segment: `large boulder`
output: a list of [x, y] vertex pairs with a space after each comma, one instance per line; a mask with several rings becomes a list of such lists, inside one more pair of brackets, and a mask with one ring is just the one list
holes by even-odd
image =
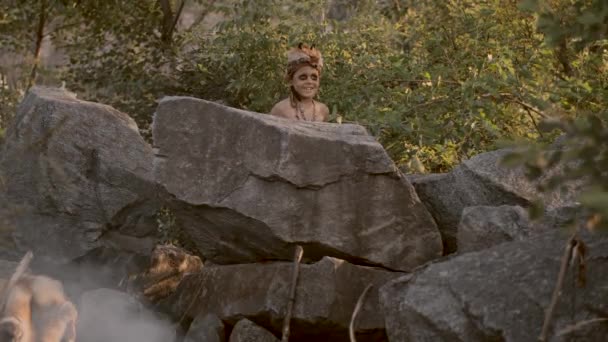
[[5, 143], [0, 147], [0, 184], [0, 202], [10, 203], [0, 214], [12, 231], [19, 251], [32, 248], [38, 258], [46, 256], [58, 261], [75, 259], [100, 246], [109, 245], [136, 250], [150, 250], [156, 228], [154, 217], [156, 206], [153, 202], [156, 193], [152, 173], [153, 156], [151, 147], [142, 138], [134, 121], [127, 115], [105, 105], [78, 100], [74, 94], [58, 89], [36, 87], [31, 89], [19, 107], [14, 123], [8, 130]]
[[197, 315], [189, 326], [188, 331], [184, 339], [184, 342], [225, 342], [226, 340], [224, 324], [216, 315], [203, 312], [201, 314]]
[[[523, 241], [503, 243], [491, 249], [459, 255], [445, 261], [431, 264], [415, 273], [393, 280], [381, 288], [381, 299], [384, 310], [389, 341], [501, 341], [512, 342], [537, 340], [543, 324], [544, 313], [550, 302], [560, 266], [560, 262], [568, 237], [563, 231], [552, 230]], [[588, 247], [587, 268], [587, 284], [585, 288], [574, 288], [572, 269], [567, 275], [565, 285], [555, 311], [551, 335], [575, 322], [606, 316], [608, 309], [608, 289], [605, 275], [608, 270], [608, 240], [604, 235], [585, 238]], [[600, 323], [588, 325], [575, 333], [585, 341], [604, 341], [608, 333], [608, 325]], [[563, 341], [573, 336], [563, 336]], [[562, 341], [556, 337], [550, 341]]]
[[155, 171], [157, 179], [175, 198], [173, 209], [178, 222], [205, 258], [219, 264], [251, 262], [263, 260], [291, 260], [292, 244], [306, 245], [306, 258], [318, 259], [327, 254], [358, 263], [383, 266], [392, 269], [409, 270], [442, 254], [441, 241], [436, 225], [410, 184], [396, 168], [380, 144], [360, 126], [302, 122], [248, 112], [193, 98], [170, 97], [162, 100], [155, 114], [153, 132], [156, 150]]
[[523, 208], [519, 206], [510, 206], [505, 205], [497, 207], [485, 206], [478, 206], [468, 207], [464, 209], [458, 227], [458, 252], [461, 253], [485, 249], [504, 242], [516, 240], [523, 240], [529, 237], [533, 232], [534, 228], [529, 220], [527, 211]]
[[[359, 314], [356, 330], [360, 341], [376, 341], [384, 337], [384, 320], [381, 314], [378, 299], [378, 287], [400, 275], [380, 269], [353, 265], [337, 259], [327, 257], [313, 264], [302, 264], [296, 290], [296, 296], [291, 323], [291, 341], [315, 341], [319, 340], [348, 341], [348, 327], [352, 313], [358, 298], [368, 284], [375, 285], [369, 293]], [[280, 336], [282, 324], [286, 313], [293, 270], [292, 262], [273, 262], [262, 264], [247, 264], [206, 266], [201, 273], [188, 276], [182, 281], [176, 292], [160, 304], [174, 317], [185, 317], [192, 318], [198, 315], [214, 314], [227, 324], [234, 325], [242, 318], [246, 318]]]
[[500, 205], [502, 206], [475, 206], [464, 208], [458, 227], [458, 252], [461, 253], [485, 249], [504, 242], [528, 239], [532, 236], [549, 230], [562, 228], [574, 223], [585, 224], [576, 214], [582, 212], [578, 206], [568, 207], [561, 207], [548, 211], [541, 217], [537, 219], [531, 219], [527, 210], [519, 206]]
[[236, 324], [231, 333], [230, 337], [229, 342], [279, 342], [279, 340], [271, 333], [247, 319], [242, 319]]
[[491, 206], [512, 205], [528, 208], [535, 199], [542, 198], [548, 210], [553, 210], [563, 207], [569, 207], [575, 205], [575, 197], [578, 188], [578, 184], [568, 184], [565, 188], [545, 194], [541, 193], [537, 190], [538, 183], [528, 180], [523, 167], [509, 168], [502, 166], [501, 162], [504, 157], [511, 152], [508, 148], [479, 154], [462, 163], [451, 172], [446, 174], [416, 175], [407, 176], [415, 187], [422, 201], [433, 215], [442, 234], [445, 253], [451, 253], [457, 251], [457, 228], [464, 208], [474, 206]]

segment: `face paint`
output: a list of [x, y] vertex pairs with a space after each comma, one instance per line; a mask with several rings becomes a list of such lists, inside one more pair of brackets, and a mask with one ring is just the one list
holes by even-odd
[[318, 70], [310, 66], [303, 66], [296, 71], [293, 76], [291, 80], [291, 85], [300, 97], [302, 99], [311, 99], [315, 97], [319, 89], [319, 74]]

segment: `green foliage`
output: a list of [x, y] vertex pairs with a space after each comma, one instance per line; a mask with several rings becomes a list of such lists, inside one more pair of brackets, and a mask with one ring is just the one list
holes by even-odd
[[[580, 204], [590, 212], [586, 226], [591, 229], [608, 228], [608, 114], [606, 103], [608, 92], [608, 80], [606, 71], [608, 67], [608, 3], [601, 0], [579, 0], [566, 2], [548, 1], [524, 1], [521, 6], [526, 10], [532, 11], [538, 17], [537, 24], [538, 30], [543, 33], [548, 46], [553, 48], [561, 68], [560, 80], [556, 83], [559, 87], [553, 98], [560, 111], [540, 123], [543, 130], [561, 133], [559, 150], [552, 145], [533, 144], [522, 153], [513, 153], [512, 159], [518, 160], [526, 166], [531, 179], [543, 179], [541, 190], [553, 190], [573, 182], [581, 183], [584, 190], [579, 198]], [[558, 165], [562, 168], [563, 172], [551, 172]]]
[[[146, 130], [156, 106], [156, 99], [171, 91], [171, 70], [174, 66], [172, 62], [175, 54], [175, 48], [162, 41], [159, 26], [163, 16], [156, 1], [95, 1], [79, 4], [79, 15], [76, 19], [83, 33], [78, 35], [67, 35], [63, 37], [64, 47], [70, 59], [70, 66], [64, 74], [68, 88], [82, 94], [85, 99], [109, 104], [131, 115], [138, 123], [141, 129]], [[179, 37], [175, 37], [175, 44], [179, 44]], [[109, 20], [97, 20], [101, 16]]]
[[[496, 139], [506, 136], [536, 137], [533, 119], [536, 113], [525, 111], [517, 103], [537, 99], [526, 90], [543, 70], [534, 70], [547, 64], [550, 56], [541, 49], [542, 37], [533, 33], [533, 18], [520, 12], [515, 6], [478, 5], [469, 10], [461, 1], [447, 4], [441, 1], [420, 5], [409, 4], [410, 15], [387, 15], [387, 8], [376, 7], [372, 1], [360, 1], [357, 10], [349, 20], [340, 22], [324, 20], [325, 1], [300, 2], [297, 7], [279, 6], [271, 1], [245, 1], [227, 11], [228, 20], [221, 24], [214, 34], [191, 38], [200, 48], [192, 51], [184, 58], [180, 80], [183, 93], [225, 102], [229, 105], [267, 113], [274, 103], [287, 95], [287, 88], [283, 81], [285, 51], [299, 42], [313, 43], [322, 50], [326, 66], [323, 72], [320, 100], [328, 104], [334, 120], [339, 114], [347, 122], [356, 122], [364, 125], [381, 141], [398, 164], [416, 165], [415, 170], [445, 171], [463, 159], [493, 147]], [[514, 32], [505, 37], [504, 32]]]
[[344, 121], [362, 123], [378, 138], [398, 164], [412, 171], [423, 172], [447, 171], [463, 159], [495, 147], [498, 140], [519, 138], [548, 141], [558, 133], [540, 132], [537, 127], [542, 118], [556, 115], [570, 119], [606, 108], [608, 72], [603, 37], [606, 30], [606, 5], [600, 0], [571, 0], [480, 1], [466, 0], [328, 1], [230, 0], [199, 3], [209, 10], [221, 13], [225, 19], [212, 30], [196, 26], [167, 33], [167, 5], [176, 13], [179, 1], [102, 1], [0, 0], [13, 9], [0, 15], [0, 25], [10, 33], [0, 35], [0, 42], [10, 42], [15, 52], [30, 49], [36, 20], [43, 2], [49, 7], [47, 34], [69, 57], [69, 63], [61, 71], [61, 79], [82, 98], [110, 104], [132, 115], [145, 134], [158, 98], [164, 95], [192, 95], [259, 112], [268, 112], [274, 103], [287, 96], [287, 88], [283, 80], [285, 52], [300, 41], [315, 44], [323, 52], [326, 66], [323, 72], [320, 100], [329, 105], [332, 121], [340, 116]]
[[11, 90], [7, 87], [3, 88], [0, 83], [0, 141], [1, 143], [5, 134], [5, 130], [9, 123], [12, 119], [18, 103], [21, 94], [19, 92]]
[[364, 125], [381, 141], [395, 161], [413, 171], [446, 171], [463, 159], [492, 148], [499, 139], [536, 138], [551, 139], [554, 135], [541, 136], [536, 126], [543, 116], [556, 113], [573, 117], [580, 111], [605, 105], [605, 99], [597, 68], [603, 65], [596, 55], [576, 54], [569, 62], [573, 71], [568, 76], [562, 72], [559, 51], [544, 43], [544, 36], [536, 31], [534, 15], [520, 10], [516, 1], [437, 1], [423, 3], [402, 1], [381, 7], [370, 1], [359, 1], [356, 12], [346, 21], [323, 20], [325, 1], [300, 2], [297, 7], [279, 6], [273, 1], [245, 1], [227, 11], [228, 20], [218, 27], [216, 33], [190, 38], [201, 48], [192, 50], [185, 58], [180, 78], [181, 92], [224, 102], [229, 105], [267, 113], [272, 105], [287, 95], [287, 88], [282, 81], [285, 50], [301, 41], [315, 44], [323, 51], [326, 67], [323, 72], [320, 98], [332, 111], [331, 119], [341, 116], [344, 122], [356, 122]]

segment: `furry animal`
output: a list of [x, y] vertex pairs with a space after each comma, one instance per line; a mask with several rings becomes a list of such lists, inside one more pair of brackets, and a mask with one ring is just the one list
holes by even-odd
[[171, 244], [166, 244], [162, 245], [157, 245], [153, 250], [150, 261], [150, 266], [147, 271], [139, 275], [132, 276], [131, 281], [138, 282], [143, 291], [143, 295], [150, 301], [155, 302], [173, 293], [185, 275], [192, 273], [201, 272], [203, 265], [202, 260], [197, 256], [189, 254], [183, 249]]
[[67, 298], [64, 293], [62, 284], [58, 281], [45, 276], [27, 274], [20, 277], [13, 286], [6, 289], [6, 300], [0, 321], [0, 342], [74, 342], [76, 337], [76, 323], [78, 314], [76, 308]]

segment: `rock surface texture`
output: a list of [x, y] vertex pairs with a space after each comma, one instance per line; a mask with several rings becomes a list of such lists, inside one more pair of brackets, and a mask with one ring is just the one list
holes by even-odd
[[516, 205], [526, 208], [538, 197], [543, 197], [549, 210], [554, 210], [558, 208], [572, 206], [576, 192], [576, 186], [570, 186], [562, 192], [558, 191], [553, 192], [548, 195], [541, 195], [536, 188], [537, 184], [527, 179], [522, 168], [507, 168], [501, 165], [501, 159], [511, 151], [503, 149], [480, 154], [462, 163], [451, 172], [446, 174], [418, 175], [407, 176], [415, 187], [422, 201], [433, 215], [442, 234], [445, 253], [451, 253], [457, 251], [457, 228], [464, 208], [472, 206], [487, 206]]
[[278, 339], [271, 333], [247, 319], [243, 319], [238, 322], [234, 327], [231, 333], [230, 337], [229, 342], [280, 342], [280, 340]]
[[[522, 169], [506, 169], [500, 163], [509, 150], [486, 152], [463, 162], [450, 173], [406, 176], [398, 171], [382, 146], [359, 125], [293, 121], [236, 109], [189, 97], [167, 97], [160, 102], [153, 123], [154, 149], [145, 142], [132, 119], [109, 106], [83, 101], [63, 89], [33, 88], [24, 99], [0, 149], [0, 284], [13, 273], [16, 263], [28, 248], [35, 252], [30, 271], [62, 280], [68, 297], [79, 300], [78, 341], [184, 342], [275, 342], [281, 335], [293, 281], [295, 245], [304, 247], [290, 327], [290, 342], [318, 341], [349, 342], [349, 324], [358, 298], [371, 285], [354, 326], [358, 342], [416, 342], [537, 341], [568, 237], [562, 228], [568, 222], [584, 223], [584, 212], [575, 199], [577, 184], [546, 195], [537, 192], [537, 184], [527, 180]], [[608, 317], [608, 236], [582, 234], [587, 248], [586, 268], [570, 267], [555, 313], [549, 341], [607, 341], [608, 324], [598, 321], [556, 338], [560, 331], [573, 323]], [[526, 208], [543, 195], [548, 215], [541, 221], [529, 221]], [[586, 275], [586, 287], [576, 288], [574, 282], [581, 275]], [[180, 247], [160, 242], [177, 241]]]
[[527, 211], [523, 208], [518, 206], [510, 206], [504, 205], [499, 207], [483, 206], [478, 206], [468, 207], [464, 209], [458, 227], [458, 252], [461, 253], [485, 249], [504, 242], [516, 240], [524, 240], [534, 233]]
[[[561, 257], [568, 238], [562, 231], [550, 231], [526, 241], [505, 243], [484, 251], [468, 253], [429, 266], [417, 272], [391, 281], [381, 289], [381, 301], [385, 309], [387, 333], [390, 341], [500, 341], [513, 342], [538, 340], [543, 322], [544, 310], [548, 307], [558, 274]], [[588, 237], [587, 282], [585, 289], [573, 288], [571, 273], [566, 275], [567, 280], [555, 312], [551, 335], [575, 322], [606, 316], [608, 312], [606, 279], [608, 250], [608, 239], [600, 236]], [[608, 333], [608, 326], [602, 323], [586, 327], [574, 333], [585, 341], [604, 341]], [[550, 341], [565, 341], [575, 336], [571, 335]]]
[[224, 325], [222, 321], [215, 315], [202, 312], [202, 313], [195, 317], [191, 324], [185, 337], [184, 342], [225, 342], [226, 340]]
[[[296, 291], [296, 299], [291, 324], [291, 341], [313, 341], [317, 340], [348, 341], [347, 329], [353, 309], [358, 298], [368, 284], [376, 285], [368, 295], [359, 316], [357, 328], [358, 341], [376, 341], [384, 336], [384, 322], [378, 302], [378, 287], [400, 274], [374, 268], [353, 265], [338, 259], [325, 257], [317, 263], [302, 265]], [[280, 336], [282, 324], [286, 311], [292, 274], [292, 263], [282, 262], [273, 262], [264, 264], [251, 264], [206, 266], [201, 273], [187, 277], [182, 281], [175, 294], [169, 297], [163, 304], [171, 313], [172, 317], [190, 316], [210, 313], [216, 315], [224, 322], [235, 325], [243, 316]]]
[[[19, 250], [32, 249], [38, 257], [47, 256], [57, 260], [72, 260], [103, 244], [104, 239], [111, 243], [123, 243], [125, 248], [149, 248], [146, 240], [139, 239], [155, 234], [154, 211], [148, 205], [153, 198], [152, 149], [139, 134], [136, 124], [130, 117], [108, 106], [79, 100], [73, 94], [63, 90], [46, 88], [32, 88], [20, 105], [14, 122], [7, 132], [5, 143], [0, 148], [0, 177], [3, 181], [0, 190], [0, 200], [11, 204], [2, 217], [8, 220]], [[138, 237], [132, 241], [121, 239], [122, 236]]]
[[156, 150], [155, 177], [175, 198], [173, 206], [177, 219], [205, 258], [220, 264], [251, 262], [263, 260], [292, 260], [291, 246], [298, 243], [304, 246], [307, 258], [318, 259], [326, 255], [364, 264], [379, 265], [392, 269], [409, 270], [442, 254], [440, 236], [432, 218], [410, 184], [396, 168], [380, 144], [360, 126], [294, 121], [238, 110], [198, 99], [182, 97], [163, 98], [155, 114], [153, 132]]

